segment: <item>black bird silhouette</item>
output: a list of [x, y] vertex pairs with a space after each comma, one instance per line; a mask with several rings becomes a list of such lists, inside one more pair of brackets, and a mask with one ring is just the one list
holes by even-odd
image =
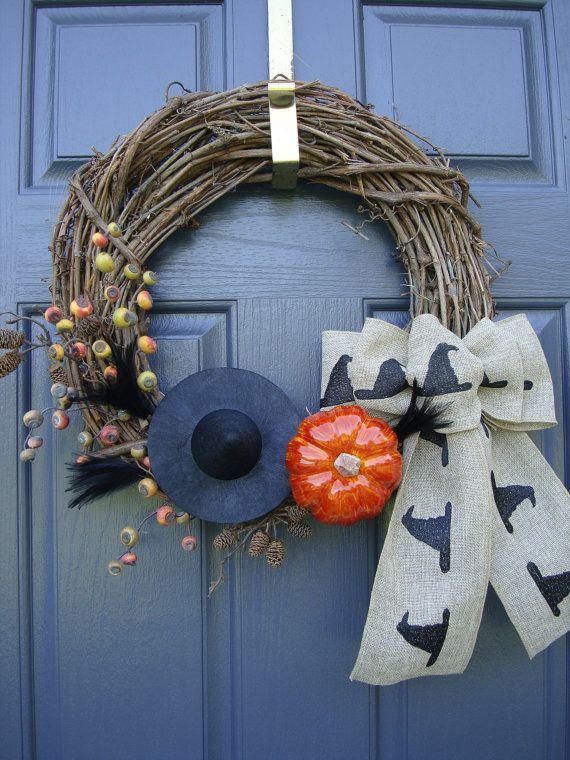
[[356, 390], [354, 394], [357, 399], [382, 399], [394, 396], [408, 387], [403, 366], [397, 360], [392, 358], [384, 361], [380, 366], [378, 374], [372, 390], [362, 389]]
[[397, 626], [397, 630], [409, 644], [431, 654], [426, 664], [426, 668], [432, 666], [437, 660], [443, 646], [446, 636], [448, 628], [450, 615], [449, 609], [445, 608], [443, 611], [442, 623], [431, 624], [423, 626], [419, 625], [411, 625], [408, 623], [409, 611], [406, 611], [402, 619]]
[[558, 606], [566, 597], [570, 592], [570, 570], [560, 574], [548, 576], [543, 576], [535, 563], [529, 562], [526, 567], [542, 595], [548, 604], [552, 612], [556, 617], [560, 616], [560, 610]]
[[420, 434], [420, 438], [421, 438], [434, 444], [442, 449], [441, 458], [443, 468], [448, 465], [449, 461], [447, 435], [434, 431], [425, 431]]
[[532, 486], [524, 485], [511, 485], [503, 487], [497, 487], [494, 472], [491, 471], [491, 482], [495, 503], [500, 516], [508, 532], [513, 534], [513, 527], [510, 521], [510, 517], [518, 506], [527, 498], [535, 508], [536, 504], [535, 492]]
[[449, 351], [459, 351], [458, 347], [445, 343], [439, 343], [429, 359], [426, 376], [420, 394], [425, 397], [432, 396], [436, 396], [468, 390], [472, 388], [472, 382], [459, 383], [450, 361], [449, 356]]
[[345, 403], [354, 400], [352, 384], [348, 375], [348, 365], [352, 360], [351, 356], [344, 354], [338, 360], [332, 369], [324, 396], [321, 400], [321, 407], [327, 407]]
[[429, 546], [439, 552], [439, 567], [444, 574], [450, 570], [450, 535], [452, 506], [451, 502], [447, 502], [445, 508], [445, 514], [434, 518], [415, 518], [412, 514], [414, 509], [414, 505], [410, 506], [402, 518], [402, 523], [413, 537]]
[[481, 383], [481, 387], [494, 388], [492, 389], [499, 388], [503, 388], [507, 386], [508, 382], [507, 380], [497, 381], [491, 382], [486, 372], [484, 372], [483, 379]]

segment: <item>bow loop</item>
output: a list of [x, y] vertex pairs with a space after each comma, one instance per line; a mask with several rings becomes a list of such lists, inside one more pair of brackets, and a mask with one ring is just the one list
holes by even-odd
[[556, 424], [552, 382], [547, 362], [537, 336], [525, 315], [520, 314], [496, 323], [484, 318], [466, 335], [462, 342], [481, 361], [484, 371], [483, 377], [478, 393], [484, 417], [495, 426], [512, 430], [529, 430], [546, 428]]

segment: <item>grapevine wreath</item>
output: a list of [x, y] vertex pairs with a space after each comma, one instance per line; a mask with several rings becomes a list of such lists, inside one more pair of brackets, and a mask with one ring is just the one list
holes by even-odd
[[[33, 338], [6, 328], [1, 334], [0, 376], [15, 370], [28, 350], [45, 346], [50, 358], [54, 428], [69, 426], [68, 408], [81, 410], [84, 422], [77, 461], [70, 465], [73, 507], [132, 483], [154, 506], [149, 515], [161, 524], [182, 523], [188, 527], [181, 546], [190, 551], [198, 543], [189, 526], [196, 515], [223, 524], [213, 546], [227, 552], [211, 591], [223, 580], [224, 563], [239, 547], [277, 567], [284, 558], [283, 528], [300, 539], [311, 535], [308, 517], [345, 524], [378, 514], [393, 491], [400, 485], [384, 553], [403, 551], [405, 564], [415, 552], [397, 546], [402, 529], [429, 553], [414, 560], [421, 565], [436, 549], [442, 579], [462, 552], [451, 530], [461, 496], [448, 477], [457, 452], [469, 450], [480, 471], [487, 472], [484, 489], [456, 470], [452, 481], [465, 480], [467, 489], [479, 488], [495, 506], [506, 534], [513, 534], [512, 513], [526, 499], [538, 506], [538, 488], [500, 483], [499, 465], [479, 455], [496, 425], [518, 431], [553, 424], [547, 412], [529, 421], [523, 413], [514, 422], [484, 395], [520, 384], [521, 393], [544, 394], [531, 402], [534, 410], [550, 394], [526, 348], [541, 351], [522, 323], [496, 332], [490, 282], [497, 271], [488, 258], [480, 227], [468, 209], [469, 185], [464, 176], [428, 141], [340, 91], [314, 82], [295, 84], [300, 160], [298, 178], [356, 195], [366, 222], [381, 220], [393, 233], [397, 257], [404, 263], [410, 295], [411, 328], [404, 332], [379, 320], [368, 320], [361, 334], [324, 333], [322, 411], [300, 422], [283, 393], [263, 378], [242, 370], [209, 370], [208, 385], [236, 395], [228, 412], [223, 405], [191, 423], [203, 436], [192, 435], [194, 464], [221, 488], [260, 468], [262, 441], [254, 419], [267, 417], [244, 401], [251, 383], [257, 383], [286, 421], [274, 435], [291, 480], [261, 484], [275, 502], [244, 513], [222, 509], [210, 516], [176, 500], [176, 473], [159, 477], [160, 444], [152, 446], [153, 430], [167, 429], [171, 393], [179, 406], [198, 404], [202, 372], [188, 378], [164, 397], [148, 359], [158, 348], [152, 336], [152, 256], [179, 227], [197, 227], [201, 211], [240, 185], [272, 181], [272, 157], [267, 81], [221, 93], [191, 93], [167, 98], [166, 105], [75, 173], [52, 237], [52, 304], [43, 315], [58, 336], [34, 318], [39, 331]], [[464, 630], [472, 630], [462, 649], [447, 630], [457, 614], [449, 601], [435, 606], [432, 621], [412, 622], [419, 613], [410, 599], [397, 611], [384, 609], [378, 574], [355, 677], [373, 683], [389, 683], [415, 675], [462, 670], [470, 657], [488, 578], [502, 595], [488, 561], [491, 528], [468, 549], [482, 564], [475, 601], [460, 606]], [[555, 563], [549, 569], [525, 554], [525, 579], [555, 617], [568, 592], [569, 574]], [[239, 449], [245, 460], [232, 475], [212, 468], [208, 441], [221, 413], [223, 427], [236, 427], [248, 442]], [[443, 479], [426, 484], [425, 467], [421, 486], [428, 513], [422, 513], [410, 460], [412, 448], [417, 461], [436, 452]], [[107, 566], [112, 575], [135, 563], [141, 525], [121, 530], [122, 555]], [[29, 430], [21, 460], [31, 461], [43, 441], [36, 433], [47, 411], [29, 410], [23, 420]], [[531, 655], [565, 631], [561, 628], [545, 633], [539, 643], [525, 641], [522, 622], [503, 600]], [[506, 352], [508, 363], [495, 361], [489, 346], [510, 341], [509, 331], [521, 339]], [[385, 588], [402, 583], [390, 577], [394, 562], [383, 570]], [[449, 399], [468, 397], [471, 403], [453, 407]], [[389, 622], [390, 631], [378, 631], [380, 617]], [[447, 636], [452, 654], [439, 656]], [[386, 641], [389, 652], [379, 652], [379, 640]]]

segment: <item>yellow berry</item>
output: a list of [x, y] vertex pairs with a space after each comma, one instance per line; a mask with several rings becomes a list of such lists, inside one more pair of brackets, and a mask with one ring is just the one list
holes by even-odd
[[64, 356], [64, 350], [62, 344], [52, 344], [48, 349], [48, 355], [50, 359], [57, 361], [61, 361]]
[[137, 264], [129, 263], [123, 267], [123, 272], [126, 278], [130, 280], [134, 280], [138, 278], [141, 273], [141, 269]]
[[158, 491], [158, 486], [156, 482], [151, 478], [143, 478], [139, 483], [138, 488], [139, 492], [143, 497], [148, 498], [154, 496]]
[[117, 238], [121, 236], [122, 232], [120, 228], [115, 222], [111, 222], [107, 227], [107, 231], [111, 237]]
[[137, 460], [143, 460], [146, 455], [146, 446], [142, 442], [131, 447], [130, 452], [131, 457]]
[[105, 341], [101, 339], [96, 341], [92, 344], [92, 349], [94, 353], [97, 357], [102, 359], [111, 356], [112, 352], [111, 346]]
[[93, 435], [87, 430], [79, 432], [77, 440], [80, 445], [86, 448], [92, 444], [93, 440]]
[[127, 526], [120, 531], [120, 541], [126, 548], [130, 548], [138, 543], [140, 536], [139, 532], [134, 528]]
[[112, 257], [109, 253], [105, 252], [101, 252], [96, 255], [95, 260], [95, 266], [97, 270], [103, 273], [109, 273], [113, 271], [115, 267], [114, 261]]
[[28, 410], [23, 416], [23, 422], [26, 427], [33, 429], [39, 427], [44, 422], [44, 417], [42, 413], [38, 410]]
[[146, 285], [151, 286], [156, 284], [158, 278], [155, 272], [147, 270], [143, 274], [143, 280]]
[[149, 392], [156, 388], [157, 384], [157, 377], [153, 372], [149, 371], [144, 371], [138, 375], [137, 380], [137, 384], [140, 389], [144, 391]]
[[140, 291], [137, 296], [137, 303], [140, 308], [144, 310], [148, 310], [152, 309], [153, 304], [153, 300], [151, 294], [147, 291]]
[[138, 320], [136, 314], [132, 311], [125, 307], [120, 307], [113, 312], [113, 321], [116, 326], [122, 328], [127, 328], [132, 326], [137, 323]]
[[115, 560], [113, 560], [108, 563], [107, 567], [108, 571], [111, 575], [116, 576], [120, 575], [123, 569], [123, 565], [119, 562]]
[[74, 327], [72, 320], [65, 318], [63, 318], [56, 323], [56, 329], [59, 333], [63, 332], [72, 331]]

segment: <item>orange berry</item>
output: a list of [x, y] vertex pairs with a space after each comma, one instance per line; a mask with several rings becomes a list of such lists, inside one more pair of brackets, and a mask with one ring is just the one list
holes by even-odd
[[169, 505], [164, 505], [158, 509], [156, 513], [156, 519], [159, 524], [165, 526], [171, 525], [176, 519], [176, 514], [173, 508]]
[[112, 383], [116, 382], [118, 376], [118, 372], [115, 366], [109, 366], [105, 368], [103, 373], [104, 377], [107, 382]]
[[58, 410], [53, 413], [52, 418], [52, 424], [55, 429], [60, 430], [67, 428], [69, 424], [70, 420], [69, 415], [64, 411]]
[[83, 359], [87, 356], [88, 350], [86, 344], [82, 342], [78, 341], [72, 344], [69, 349], [69, 353], [72, 359], [79, 361]]
[[138, 337], [137, 344], [139, 350], [146, 354], [152, 354], [156, 353], [157, 349], [157, 342], [151, 337], [146, 335]]
[[144, 310], [148, 310], [152, 309], [153, 305], [153, 299], [149, 291], [143, 290], [138, 293], [137, 298], [137, 303], [140, 308]]
[[59, 307], [51, 305], [53, 306], [48, 307], [44, 313], [44, 319], [50, 323], [55, 324], [63, 319], [64, 315], [62, 311]]
[[79, 296], [71, 302], [70, 307], [70, 311], [75, 317], [82, 318], [88, 316], [93, 313], [93, 305], [87, 297], [83, 296]]
[[195, 536], [191, 535], [187, 535], [182, 538], [181, 542], [181, 546], [183, 550], [188, 551], [192, 551], [197, 548], [198, 540]]
[[115, 425], [109, 424], [100, 429], [99, 438], [103, 445], [107, 446], [116, 444], [120, 438], [120, 429]]
[[104, 291], [104, 295], [107, 300], [112, 303], [116, 302], [120, 298], [121, 292], [119, 287], [112, 285], [108, 285]]
[[105, 248], [108, 244], [109, 240], [106, 236], [99, 232], [95, 232], [92, 237], [92, 243], [99, 248]]

